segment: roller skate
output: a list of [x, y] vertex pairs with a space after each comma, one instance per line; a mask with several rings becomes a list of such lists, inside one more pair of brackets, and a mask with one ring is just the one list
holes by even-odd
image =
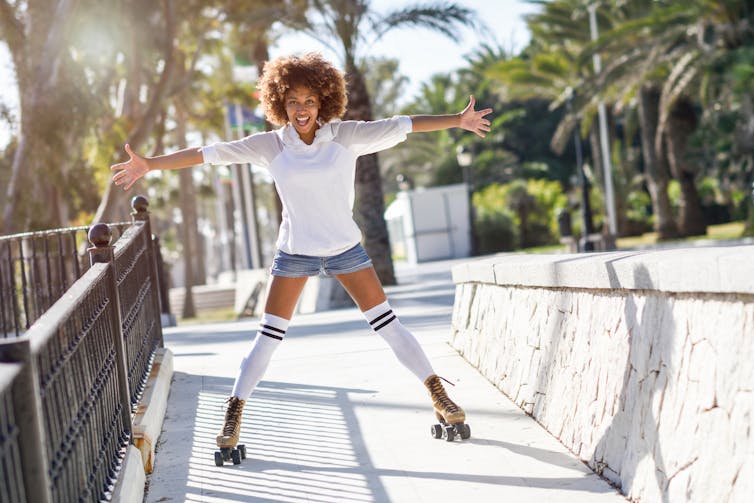
[[450, 382], [436, 375], [432, 375], [424, 383], [428, 389], [433, 402], [436, 417], [440, 424], [433, 424], [431, 428], [431, 433], [434, 438], [438, 439], [442, 438], [449, 442], [453, 441], [458, 436], [464, 440], [470, 438], [470, 426], [464, 423], [465, 419], [465, 412], [448, 397], [441, 380], [442, 379], [452, 385]]
[[225, 402], [228, 404], [225, 416], [224, 426], [218, 434], [216, 438], [217, 445], [221, 450], [215, 451], [214, 456], [216, 466], [223, 466], [224, 461], [232, 461], [234, 465], [240, 464], [242, 459], [246, 459], [246, 452], [245, 445], [237, 445], [239, 439], [242, 413], [245, 401], [237, 397], [231, 397]]

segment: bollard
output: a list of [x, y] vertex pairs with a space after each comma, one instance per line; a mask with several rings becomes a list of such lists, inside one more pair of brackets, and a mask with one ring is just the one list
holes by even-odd
[[112, 324], [113, 341], [116, 350], [118, 371], [118, 379], [120, 394], [120, 399], [123, 405], [122, 410], [124, 424], [128, 427], [129, 443], [133, 445], [133, 430], [131, 418], [131, 403], [128, 379], [128, 369], [122, 330], [121, 308], [117, 284], [117, 272], [114, 260], [114, 247], [110, 245], [112, 233], [108, 225], [103, 223], [92, 225], [88, 233], [88, 239], [93, 246], [86, 249], [89, 253], [92, 266], [99, 263], [108, 264], [112, 270], [111, 279], [108, 283], [108, 296], [113, 302], [114, 315], [110, 317]]

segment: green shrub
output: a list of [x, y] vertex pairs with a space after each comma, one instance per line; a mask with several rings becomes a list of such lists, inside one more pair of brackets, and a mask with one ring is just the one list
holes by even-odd
[[567, 198], [563, 193], [559, 182], [540, 179], [517, 180], [505, 185], [491, 184], [473, 195], [473, 202], [476, 213], [475, 224], [479, 253], [486, 253], [553, 244], [557, 244], [558, 229], [556, 215], [557, 211], [567, 206]]
[[510, 211], [505, 205], [506, 195], [506, 187], [499, 184], [490, 184], [484, 189], [473, 194], [473, 204], [475, 212], [474, 225], [477, 241], [477, 253], [484, 254], [513, 250], [517, 247], [518, 239], [514, 217]]
[[477, 254], [487, 254], [505, 251], [510, 251], [516, 249], [518, 238], [516, 232], [516, 227], [512, 215], [506, 210], [495, 213], [489, 213], [475, 219], [474, 225], [477, 238]]
[[643, 190], [630, 191], [626, 199], [626, 205], [627, 229], [624, 230], [625, 235], [640, 235], [651, 231], [653, 227], [654, 216], [652, 213], [652, 205], [650, 195]]
[[550, 244], [557, 244], [559, 234], [557, 216], [558, 211], [568, 206], [568, 200], [559, 182], [540, 179], [529, 179], [526, 185], [527, 192], [533, 196], [535, 203], [534, 210], [529, 218], [530, 231], [529, 231], [531, 246], [540, 246]]

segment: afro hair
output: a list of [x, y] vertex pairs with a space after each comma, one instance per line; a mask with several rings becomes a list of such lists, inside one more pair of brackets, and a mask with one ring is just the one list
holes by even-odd
[[325, 122], [342, 117], [345, 113], [347, 101], [345, 78], [342, 72], [335, 67], [318, 53], [307, 53], [300, 56], [296, 55], [289, 55], [276, 58], [266, 63], [261, 77], [258, 83], [261, 103], [266, 117], [272, 123], [279, 126], [285, 125], [288, 121], [285, 106], [285, 95], [291, 89], [302, 86], [311, 89], [320, 99], [319, 119]]

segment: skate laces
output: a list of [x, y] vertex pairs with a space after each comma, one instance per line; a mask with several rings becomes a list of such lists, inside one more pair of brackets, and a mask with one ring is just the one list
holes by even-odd
[[228, 405], [225, 417], [225, 424], [223, 428], [223, 435], [228, 436], [233, 436], [238, 426], [240, 419], [242, 410], [245, 402], [236, 397], [231, 397], [224, 402], [229, 404]]
[[428, 386], [433, 399], [443, 407], [443, 409], [450, 413], [458, 412], [459, 408], [448, 396], [442, 384], [441, 379], [454, 387], [454, 384], [446, 379], [436, 375], [435, 378], [430, 380]]

